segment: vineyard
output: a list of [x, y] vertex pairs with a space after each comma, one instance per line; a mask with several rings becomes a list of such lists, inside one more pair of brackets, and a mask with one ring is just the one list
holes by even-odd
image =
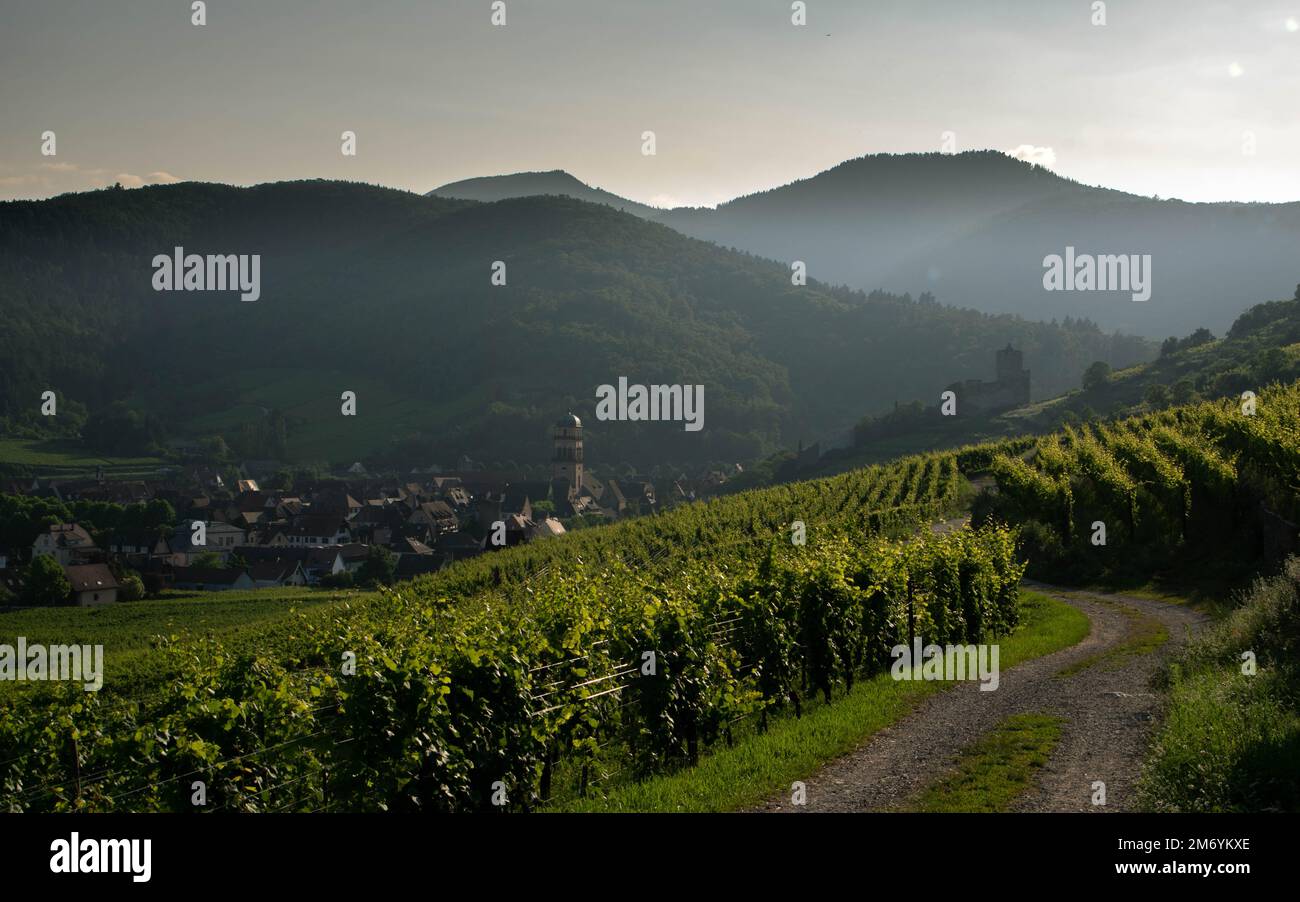
[[621, 759], [638, 777], [691, 763], [710, 745], [727, 740], [736, 721], [799, 708], [810, 692], [823, 696], [889, 664], [889, 648], [914, 636], [959, 642], [1014, 629], [1020, 573], [1011, 532], [996, 527], [908, 541], [900, 537], [951, 509], [965, 486], [954, 455], [935, 454], [817, 481], [752, 492], [473, 559], [401, 590], [307, 612], [273, 635], [226, 644], [204, 637], [159, 638], [146, 678], [115, 681], [111, 672], [99, 694], [34, 683], [0, 701], [0, 798], [7, 810], [196, 810], [256, 811], [346, 809], [458, 811], [493, 807], [532, 808], [558, 795], [590, 790], [595, 763]]
[[[752, 491], [476, 558], [399, 589], [322, 605], [250, 636], [158, 636], [147, 669], [107, 677], [101, 693], [30, 682], [0, 699], [0, 804], [9, 811], [404, 811], [529, 810], [603, 790], [603, 780], [644, 778], [694, 764], [710, 747], [731, 742], [737, 723], [762, 731], [772, 714], [799, 716], [801, 708], [889, 667], [891, 647], [911, 641], [961, 643], [1008, 635], [1017, 625], [1019, 583], [1026, 565], [1103, 569], [1116, 560], [1148, 568], [1190, 553], [1218, 558], [1286, 551], [1300, 513], [1300, 388], [1265, 390], [1249, 413], [1235, 404], [1209, 403], [1045, 437], [910, 458], [825, 479]], [[953, 511], [969, 490], [963, 472], [990, 470], [999, 490], [976, 499], [975, 527], [935, 535], [920, 527]]]
[[1022, 527], [1022, 546], [1034, 561], [1034, 572], [1080, 580], [1108, 574], [1145, 574], [1187, 560], [1215, 561], [1249, 572], [1264, 558], [1275, 559], [1293, 549], [1300, 515], [1300, 390], [1295, 387], [1270, 389], [1250, 401], [1213, 402], [1077, 429], [1042, 438], [1024, 453], [996, 454], [990, 465], [999, 493], [976, 504], [976, 517], [1013, 522]]

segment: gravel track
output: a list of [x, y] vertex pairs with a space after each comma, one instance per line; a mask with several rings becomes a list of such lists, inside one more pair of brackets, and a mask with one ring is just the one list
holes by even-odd
[[[774, 812], [863, 812], [906, 808], [909, 800], [954, 768], [958, 754], [1006, 718], [1021, 713], [1053, 713], [1065, 718], [1061, 739], [1033, 789], [1018, 800], [1012, 810], [1102, 812], [1129, 810], [1134, 804], [1134, 791], [1159, 703], [1149, 683], [1163, 660], [1207, 620], [1187, 607], [1129, 596], [1062, 589], [1026, 581], [1026, 587], [1072, 604], [1091, 619], [1091, 633], [1077, 645], [1002, 671], [998, 690], [982, 693], [977, 682], [964, 683], [926, 699], [900, 721], [876, 733], [867, 743], [806, 778], [806, 806], [793, 806], [788, 793], [768, 801], [758, 810]], [[1132, 609], [1162, 622], [1170, 639], [1148, 653], [1116, 655], [1064, 677], [1059, 671], [1122, 645], [1132, 632]], [[1106, 805], [1092, 805], [1093, 781], [1106, 783]]]

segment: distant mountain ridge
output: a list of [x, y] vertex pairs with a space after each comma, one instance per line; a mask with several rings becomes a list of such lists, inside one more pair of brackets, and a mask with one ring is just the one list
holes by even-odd
[[655, 219], [667, 211], [635, 202], [603, 190], [589, 186], [563, 170], [552, 170], [475, 178], [450, 183], [428, 192], [427, 196], [490, 202], [528, 196], [563, 196], [608, 206], [649, 219]]
[[[1202, 325], [1220, 333], [1260, 297], [1284, 296], [1300, 277], [1300, 204], [1197, 204], [1148, 198], [1110, 189], [1087, 186], [993, 150], [956, 154], [881, 154], [852, 159], [814, 176], [708, 208], [642, 209], [613, 194], [603, 201], [667, 225], [687, 235], [781, 261], [804, 261], [810, 275], [828, 283], [898, 292], [929, 290], [946, 303], [1043, 320], [1085, 316], [1103, 326], [1156, 338], [1187, 334]], [[1088, 254], [1152, 255], [1155, 288], [1151, 300], [1137, 304], [1124, 292], [1062, 292], [1043, 289], [1043, 258], [1069, 248]], [[492, 180], [496, 198], [536, 193], [527, 178], [503, 175]]]
[[[308, 181], [239, 188], [201, 183], [91, 192], [42, 201], [0, 203], [0, 358], [13, 363], [0, 371], [0, 429], [39, 426], [40, 393], [52, 388], [70, 415], [74, 402], [96, 412], [120, 400], [161, 420], [173, 436], [223, 436], [244, 457], [276, 456], [252, 446], [273, 410], [283, 416], [291, 459], [342, 462], [401, 454], [407, 461], [546, 461], [550, 423], [570, 409], [589, 424], [589, 460], [698, 464], [753, 459], [774, 449], [842, 432], [865, 413], [887, 409], [897, 400], [933, 397], [954, 379], [985, 374], [996, 350], [1009, 342], [1024, 350], [1038, 398], [1072, 387], [1093, 359], [1126, 366], [1155, 354], [1148, 342], [1105, 334], [1083, 320], [1054, 325], [942, 306], [927, 299], [836, 289], [816, 282], [794, 287], [785, 265], [720, 248], [606, 206], [555, 196], [481, 202], [430, 197], [354, 183]], [[596, 387], [625, 377], [640, 384], [705, 385], [705, 429], [691, 434], [674, 423], [602, 423], [592, 418]], [[158, 292], [151, 289], [151, 259], [180, 245], [190, 253], [261, 254], [261, 298], [248, 304], [229, 292]], [[356, 392], [358, 416], [340, 416], [341, 392]], [[494, 260], [507, 264], [506, 285], [491, 283]]]

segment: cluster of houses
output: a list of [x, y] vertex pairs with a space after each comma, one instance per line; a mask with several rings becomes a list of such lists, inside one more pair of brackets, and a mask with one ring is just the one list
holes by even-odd
[[[326, 584], [345, 572], [357, 573], [378, 545], [396, 555], [395, 578], [398, 582], [436, 571], [453, 561], [565, 533], [561, 519], [607, 520], [655, 512], [660, 504], [648, 477], [599, 480], [584, 469], [581, 421], [571, 413], [555, 425], [551, 481], [522, 480], [505, 473], [468, 469], [438, 474], [414, 473], [400, 479], [369, 477], [358, 466], [342, 477], [312, 481], [284, 490], [263, 490], [246, 465], [231, 486], [216, 471], [194, 467], [167, 480], [107, 482], [102, 479], [53, 483], [41, 479], [4, 487], [15, 494], [47, 494], [64, 501], [105, 501], [121, 504], [166, 500], [182, 519], [168, 532], [115, 533], [96, 541], [80, 523], [55, 524], [33, 538], [29, 556], [49, 555], [64, 567], [78, 604], [100, 604], [116, 600], [120, 588], [108, 564], [134, 570], [157, 585], [196, 590], [231, 590]], [[692, 499], [696, 491], [675, 482], [672, 501]]]

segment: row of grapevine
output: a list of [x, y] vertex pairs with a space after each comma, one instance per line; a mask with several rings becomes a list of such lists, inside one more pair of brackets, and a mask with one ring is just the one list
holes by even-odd
[[[1027, 456], [1004, 452], [991, 463], [1001, 496], [988, 507], [999, 516], [1020, 523], [1036, 521], [1048, 530], [1048, 539], [1038, 541], [1039, 550], [1058, 543], [1072, 562], [1126, 561], [1139, 568], [1171, 562], [1176, 554], [1191, 547], [1197, 555], [1266, 554], [1295, 544], [1295, 523], [1300, 521], [1300, 387], [1273, 387], [1240, 402], [1211, 402], [1041, 438]], [[1096, 549], [1125, 550], [1123, 556]]]
[[793, 545], [782, 531], [758, 546], [748, 542], [712, 548], [672, 575], [647, 573], [619, 562], [555, 571], [531, 582], [526, 603], [455, 605], [415, 588], [389, 593], [359, 616], [303, 625], [304, 658], [295, 666], [210, 645], [169, 648], [180, 659], [176, 679], [152, 705], [72, 690], [46, 704], [14, 707], [0, 721], [0, 805], [9, 810], [191, 810], [201, 782], [207, 809], [253, 811], [318, 809], [440, 811], [533, 807], [558, 792], [585, 790], [592, 765], [601, 760], [624, 760], [637, 777], [694, 762], [703, 750], [726, 738], [734, 721], [788, 706], [797, 712], [812, 692], [825, 696], [889, 665], [891, 648], [916, 636], [941, 643], [975, 641], [1015, 629], [1020, 574], [1010, 530], [994, 527], [905, 540], [829, 531], [805, 546]]

